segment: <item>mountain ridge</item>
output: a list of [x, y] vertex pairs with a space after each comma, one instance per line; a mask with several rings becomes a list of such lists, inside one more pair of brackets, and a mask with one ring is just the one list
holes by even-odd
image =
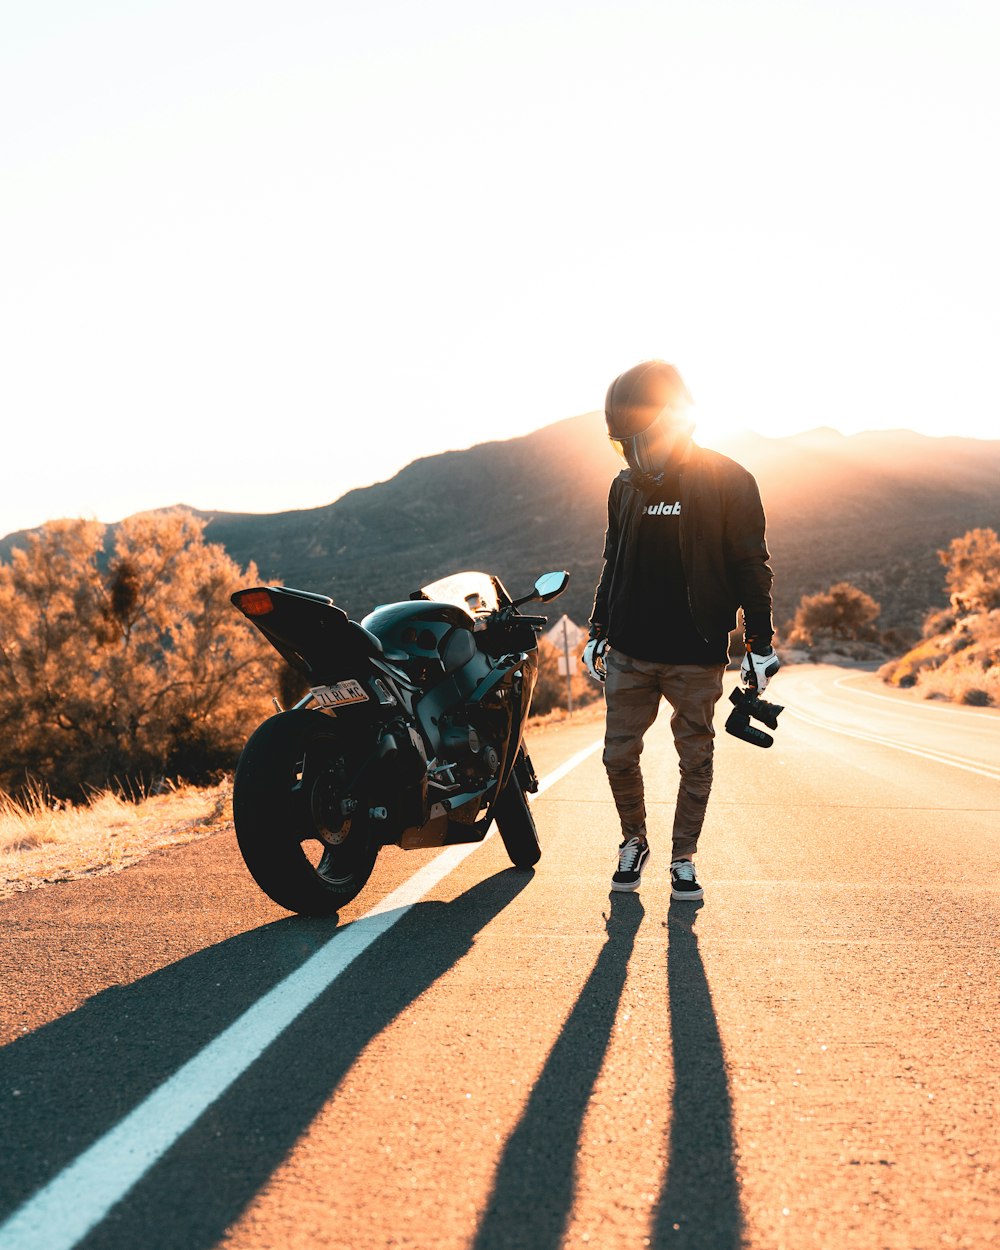
[[[574, 580], [559, 605], [576, 621], [586, 620], [600, 567], [608, 485], [621, 466], [608, 443], [600, 411], [562, 419], [529, 434], [418, 458], [384, 481], [350, 490], [329, 504], [274, 513], [245, 513], [187, 509], [206, 521], [206, 540], [220, 542], [241, 566], [255, 560], [263, 578], [329, 594], [357, 619], [380, 602], [403, 598], [419, 585], [460, 567], [480, 567], [496, 572], [519, 593], [547, 568], [569, 567]], [[757, 477], [768, 518], [768, 540], [775, 572], [775, 620], [779, 627], [791, 617], [800, 597], [841, 580], [852, 581], [883, 604], [881, 626], [914, 632], [928, 609], [946, 601], [937, 551], [969, 528], [1000, 525], [1000, 441], [930, 436], [904, 430], [878, 430], [846, 435], [826, 427], [778, 438], [742, 432], [711, 444], [743, 465]], [[25, 542], [26, 530], [0, 539], [0, 559]]]

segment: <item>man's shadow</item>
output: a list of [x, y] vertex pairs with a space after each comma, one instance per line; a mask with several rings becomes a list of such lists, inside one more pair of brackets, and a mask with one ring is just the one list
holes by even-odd
[[533, 1250], [554, 1250], [562, 1244], [573, 1199], [574, 1174], [581, 1127], [610, 1040], [636, 936], [644, 914], [638, 893], [612, 893], [610, 913], [606, 918], [607, 939], [532, 1090], [521, 1119], [507, 1143], [498, 1167], [494, 1186], [472, 1250], [507, 1250], [515, 1246]]
[[[613, 1030], [635, 940], [644, 912], [638, 894], [612, 893], [605, 944], [547, 1060], [498, 1165], [494, 1186], [472, 1250], [555, 1250], [562, 1245], [573, 1204], [575, 1167], [582, 1125]], [[742, 1217], [736, 1180], [731, 1105], [721, 1040], [693, 923], [703, 903], [672, 902], [669, 913], [667, 970], [671, 1036], [675, 1076], [670, 1117], [668, 1169], [654, 1216], [650, 1246], [655, 1250], [678, 1247], [702, 1250], [740, 1250]], [[606, 1182], [611, 1190], [617, 1181], [610, 1172]], [[666, 1108], [650, 1108], [665, 1118]]]
[[[146, 1250], [208, 1250], [216, 1245], [285, 1159], [366, 1046], [406, 1008], [469, 952], [477, 933], [506, 908], [534, 875], [507, 869], [479, 883], [451, 902], [420, 902], [366, 950], [215, 1101], [80, 1244], [88, 1250], [141, 1246]], [[166, 967], [134, 983], [106, 990], [73, 1011], [0, 1050], [0, 1221], [73, 1160], [258, 999], [321, 947], [340, 938], [331, 922], [290, 917], [230, 939]]]
[[654, 1218], [652, 1249], [737, 1250], [742, 1244], [742, 1216], [737, 1178], [731, 1102], [722, 1042], [695, 930], [695, 920], [704, 903], [672, 900], [668, 915], [667, 979], [674, 1072], [667, 1173]]

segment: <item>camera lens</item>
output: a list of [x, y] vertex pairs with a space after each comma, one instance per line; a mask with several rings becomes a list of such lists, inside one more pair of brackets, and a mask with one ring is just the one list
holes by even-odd
[[778, 717], [784, 709], [782, 705], [770, 703], [758, 698], [754, 702], [754, 706], [748, 708], [747, 710], [753, 718], [760, 721], [771, 729], [776, 730]]

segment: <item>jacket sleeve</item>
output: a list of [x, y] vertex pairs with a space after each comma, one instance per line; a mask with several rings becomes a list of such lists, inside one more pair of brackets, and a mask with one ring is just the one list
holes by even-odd
[[753, 476], [744, 470], [735, 482], [726, 512], [724, 541], [728, 566], [736, 588], [739, 603], [743, 610], [745, 640], [755, 652], [766, 651], [773, 636], [772, 607], [772, 588], [773, 578], [765, 536], [765, 517], [757, 483]]
[[591, 637], [598, 637], [606, 633], [608, 626], [608, 598], [618, 555], [619, 529], [616, 484], [614, 481], [609, 491], [608, 504], [608, 522], [603, 553], [604, 564], [596, 590], [593, 608], [590, 619]]

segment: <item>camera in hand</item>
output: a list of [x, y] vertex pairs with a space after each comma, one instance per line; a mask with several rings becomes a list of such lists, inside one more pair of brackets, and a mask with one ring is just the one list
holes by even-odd
[[759, 697], [753, 689], [734, 689], [729, 696], [734, 707], [725, 724], [725, 728], [728, 733], [754, 745], [762, 747], [770, 747], [774, 740], [771, 735], [750, 724], [751, 718], [759, 721], [772, 730], [776, 730], [778, 716], [784, 710], [783, 706], [768, 702]]

